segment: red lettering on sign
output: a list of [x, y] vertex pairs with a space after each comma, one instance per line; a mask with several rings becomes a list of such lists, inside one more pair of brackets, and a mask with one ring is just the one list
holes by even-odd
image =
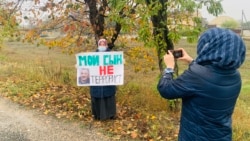
[[114, 71], [113, 66], [108, 66], [107, 70], [108, 74], [114, 74], [113, 69]]
[[110, 74], [114, 74], [114, 70], [113, 66], [99, 66], [99, 74], [102, 75]]

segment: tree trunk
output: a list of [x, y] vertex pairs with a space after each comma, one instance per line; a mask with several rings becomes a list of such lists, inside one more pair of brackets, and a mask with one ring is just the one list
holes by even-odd
[[[105, 22], [105, 10], [108, 9], [108, 2], [105, 0], [102, 1], [102, 5], [100, 5], [99, 10], [96, 5], [97, 5], [97, 1], [95, 0], [85, 0], [85, 2], [88, 6], [90, 11], [89, 14], [90, 23], [91, 23], [93, 29], [96, 42], [97, 43], [99, 39], [103, 37], [103, 34], [105, 27], [104, 28]], [[121, 28], [121, 24], [117, 23], [116, 22], [115, 29], [116, 32], [112, 35], [111, 40], [112, 41], [108, 41], [108, 46], [111, 50], [115, 45], [114, 44], [120, 32]], [[122, 11], [121, 10], [120, 15], [122, 15]]]
[[94, 36], [96, 41], [97, 44], [97, 42], [100, 38], [101, 37], [103, 36], [104, 26], [104, 12], [105, 12], [103, 8], [104, 7], [100, 7], [98, 11], [97, 7], [97, 3], [96, 0], [85, 0], [85, 2], [89, 8], [89, 18], [92, 28], [94, 32]]
[[[163, 64], [162, 56], [168, 51], [166, 50], [172, 50], [174, 47], [173, 43], [171, 39], [169, 39], [168, 34], [169, 34], [169, 30], [166, 23], [167, 23], [167, 8], [164, 4], [168, 2], [168, 0], [159, 0], [160, 4], [161, 2], [162, 7], [158, 12], [158, 14], [151, 17], [151, 19], [153, 26], [153, 32], [154, 38], [156, 41], [158, 46], [157, 49], [158, 63], [160, 71], [161, 73], [163, 69], [164, 69]], [[152, 2], [150, 0], [146, 0], [146, 2], [148, 5]]]

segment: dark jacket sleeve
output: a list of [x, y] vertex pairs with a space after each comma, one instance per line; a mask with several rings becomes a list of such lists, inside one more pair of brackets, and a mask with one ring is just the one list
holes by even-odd
[[195, 93], [194, 92], [198, 90], [198, 88], [196, 87], [199, 82], [195, 76], [190, 69], [188, 69], [181, 75], [176, 79], [173, 79], [173, 78], [172, 74], [164, 74], [160, 79], [158, 83], [157, 88], [161, 96], [167, 99], [185, 98], [186, 97], [191, 96]]

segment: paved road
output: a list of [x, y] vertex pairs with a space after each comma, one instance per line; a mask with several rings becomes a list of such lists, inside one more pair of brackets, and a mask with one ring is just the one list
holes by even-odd
[[78, 123], [68, 122], [62, 120], [56, 119], [50, 116], [44, 115], [34, 110], [26, 109], [23, 107], [10, 101], [7, 99], [0, 96], [0, 141], [108, 141], [107, 137], [106, 137], [99, 133], [94, 129], [89, 129], [81, 128]]

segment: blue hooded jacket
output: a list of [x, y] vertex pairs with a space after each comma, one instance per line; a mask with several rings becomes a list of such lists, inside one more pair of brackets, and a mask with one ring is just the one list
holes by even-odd
[[245, 56], [245, 46], [241, 38], [230, 30], [217, 28], [213, 28], [205, 32], [200, 38], [198, 44], [197, 50], [198, 55], [195, 61], [190, 64], [188, 69], [176, 79], [173, 79], [172, 74], [167, 73], [163, 75], [158, 84], [157, 88], [162, 97], [169, 99], [173, 99], [182, 98], [182, 106], [180, 128], [178, 139], [180, 141], [232, 141], [232, 116], [237, 99], [241, 89], [241, 77], [239, 71], [236, 69], [244, 62]]

